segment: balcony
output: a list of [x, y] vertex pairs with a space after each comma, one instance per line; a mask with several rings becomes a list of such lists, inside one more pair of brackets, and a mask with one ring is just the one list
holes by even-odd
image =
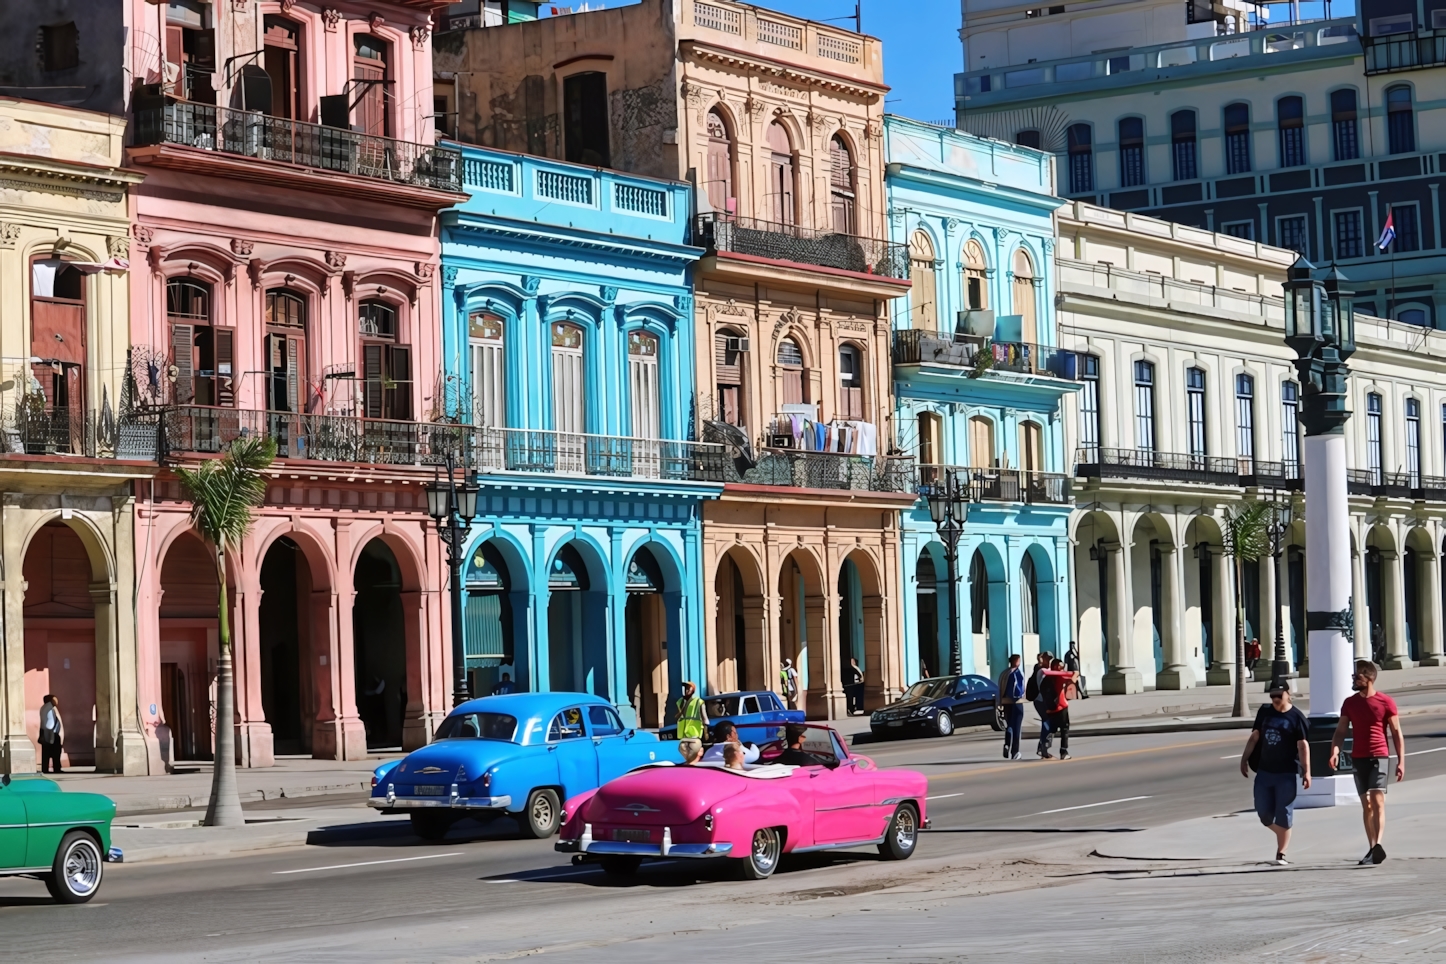
[[484, 474], [537, 474], [669, 481], [724, 482], [728, 462], [722, 445], [684, 441], [638, 439], [529, 429], [483, 428], [452, 423], [395, 421], [331, 415], [315, 415], [182, 405], [166, 413], [164, 437], [169, 452], [218, 453], [237, 437], [264, 435], [276, 440], [279, 458], [325, 462], [396, 466], [433, 466], [451, 452], [466, 466]]
[[1366, 76], [1415, 70], [1446, 65], [1446, 30], [1433, 30], [1429, 33], [1363, 38]]
[[834, 453], [765, 449], [754, 466], [741, 471], [738, 465], [730, 460], [727, 467], [727, 481], [746, 484], [828, 490], [850, 490], [889, 493], [909, 493], [916, 490], [913, 458], [897, 456], [864, 456]]
[[1076, 456], [1076, 475], [1084, 478], [1134, 480], [1153, 480], [1240, 487], [1259, 487], [1298, 491], [1303, 485], [1300, 464], [1259, 461], [1251, 458], [1208, 456], [1150, 450], [1083, 447], [1078, 450]]
[[871, 275], [897, 282], [909, 279], [909, 261], [906, 245], [845, 234], [716, 213], [696, 217], [694, 243], [706, 247], [710, 255], [725, 253], [777, 262], [819, 267], [856, 274]]
[[980, 377], [991, 371], [1056, 378], [1072, 381], [1078, 378], [1078, 354], [1073, 351], [1031, 343], [993, 341], [981, 337], [958, 335], [944, 337], [934, 333], [913, 329], [894, 332], [892, 356], [895, 365], [935, 365], [961, 369], [973, 377]]
[[[451, 148], [409, 142], [241, 110], [184, 101], [173, 101], [136, 109], [135, 145], [139, 148], [178, 146], [204, 152], [257, 160], [435, 192], [459, 193], [462, 189], [461, 152]], [[138, 159], [164, 163], [145, 154]]]
[[1370, 496], [1380, 498], [1413, 499], [1424, 499], [1426, 491], [1439, 492], [1446, 487], [1446, 480], [1430, 477], [1414, 476], [1408, 472], [1385, 472], [1378, 469], [1347, 469], [1348, 494]]
[[944, 478], [946, 472], [952, 471], [957, 482], [964, 489], [968, 503], [1014, 503], [1048, 505], [1068, 505], [1072, 502], [1069, 477], [1062, 474], [1010, 469], [962, 467], [941, 465], [920, 465], [918, 470], [921, 495], [925, 488]]

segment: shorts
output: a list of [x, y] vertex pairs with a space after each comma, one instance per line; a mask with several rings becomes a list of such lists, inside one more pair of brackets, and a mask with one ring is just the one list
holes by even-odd
[[1355, 783], [1358, 794], [1363, 797], [1371, 790], [1379, 790], [1384, 793], [1388, 790], [1388, 757], [1352, 758]]
[[1274, 773], [1261, 771], [1256, 774], [1254, 785], [1254, 803], [1257, 814], [1264, 826], [1273, 825], [1288, 829], [1293, 826], [1293, 813], [1298, 787], [1296, 773]]

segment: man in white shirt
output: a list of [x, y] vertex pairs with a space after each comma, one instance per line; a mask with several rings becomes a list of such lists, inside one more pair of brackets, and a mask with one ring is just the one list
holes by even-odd
[[[715, 724], [712, 732], [713, 742], [704, 753], [701, 762], [725, 762], [725, 749], [728, 744], [740, 742], [735, 726], [731, 721], [723, 720]], [[761, 752], [755, 744], [742, 744], [744, 765], [757, 762]]]

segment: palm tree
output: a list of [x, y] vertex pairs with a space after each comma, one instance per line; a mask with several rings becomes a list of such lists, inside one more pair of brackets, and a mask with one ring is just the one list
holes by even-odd
[[1256, 562], [1269, 551], [1269, 525], [1272, 508], [1270, 502], [1254, 501], [1225, 507], [1224, 551], [1233, 558], [1235, 568], [1236, 638], [1234, 693], [1232, 716], [1241, 717], [1245, 715], [1245, 620], [1243, 586], [1244, 562]]
[[205, 826], [244, 826], [235, 773], [234, 685], [227, 593], [226, 551], [237, 548], [253, 525], [253, 510], [265, 500], [266, 480], [262, 472], [275, 460], [276, 442], [268, 437], [249, 436], [235, 439], [221, 459], [207, 461], [195, 470], [174, 469], [192, 502], [191, 523], [198, 534], [214, 548], [218, 583], [219, 648], [214, 763], [211, 793], [205, 820]]

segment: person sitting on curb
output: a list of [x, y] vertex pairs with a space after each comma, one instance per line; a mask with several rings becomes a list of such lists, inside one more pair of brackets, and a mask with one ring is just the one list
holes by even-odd
[[1262, 823], [1274, 832], [1277, 843], [1274, 863], [1278, 866], [1288, 866], [1287, 853], [1293, 822], [1294, 805], [1297, 795], [1297, 775], [1302, 789], [1311, 787], [1308, 722], [1300, 710], [1292, 706], [1289, 681], [1281, 681], [1281, 685], [1270, 690], [1271, 705], [1260, 706], [1240, 761], [1242, 777], [1248, 777], [1251, 767], [1256, 771], [1253, 793], [1256, 812]]

